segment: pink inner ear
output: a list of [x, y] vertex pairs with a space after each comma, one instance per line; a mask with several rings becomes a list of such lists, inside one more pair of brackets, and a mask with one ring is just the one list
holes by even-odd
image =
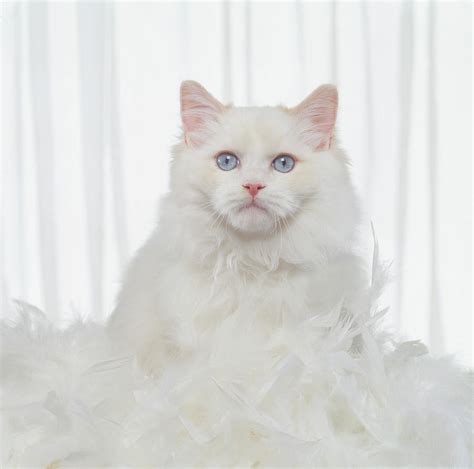
[[205, 132], [211, 123], [217, 121], [219, 115], [225, 107], [218, 101], [199, 84], [192, 81], [184, 81], [181, 86], [181, 115], [185, 137], [185, 143], [197, 145], [203, 140]]
[[205, 125], [205, 120], [201, 114], [200, 108], [193, 106], [193, 102], [192, 101], [188, 102], [184, 102], [182, 112], [182, 120], [185, 133], [187, 134], [198, 131], [202, 127]]
[[328, 149], [330, 146], [336, 120], [338, 101], [337, 89], [331, 85], [322, 85], [312, 93], [301, 103], [292, 110], [297, 117], [306, 123], [304, 133], [308, 136], [313, 135], [311, 139], [316, 150], [321, 150]]

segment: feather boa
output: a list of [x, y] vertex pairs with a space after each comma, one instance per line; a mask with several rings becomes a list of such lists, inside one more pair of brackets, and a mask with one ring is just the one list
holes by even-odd
[[0, 377], [1, 393], [2, 467], [45, 466], [49, 467], [122, 466], [237, 466], [242, 467], [271, 466], [468, 466], [472, 461], [472, 388], [469, 374], [459, 368], [448, 358], [435, 359], [429, 356], [425, 347], [417, 341], [400, 343], [380, 330], [380, 319], [384, 312], [377, 309], [377, 299], [387, 279], [375, 251], [372, 282], [348, 311], [342, 299], [338, 309], [282, 328], [270, 337], [265, 336], [246, 318], [237, 314], [223, 320], [211, 339], [199, 344], [190, 356], [175, 356], [157, 377], [147, 376], [140, 371], [134, 360], [111, 341], [103, 326], [80, 321], [63, 330], [53, 326], [42, 312], [29, 305], [19, 303], [17, 319], [2, 324], [1, 372]]

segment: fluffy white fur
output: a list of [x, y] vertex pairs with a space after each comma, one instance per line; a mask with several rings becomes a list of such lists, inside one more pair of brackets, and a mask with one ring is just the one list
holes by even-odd
[[[351, 250], [359, 218], [346, 160], [333, 138], [337, 99], [334, 87], [322, 87], [295, 108], [235, 108], [222, 105], [195, 82], [186, 82], [182, 88], [183, 141], [174, 150], [171, 192], [162, 203], [159, 226], [131, 263], [108, 327], [78, 322], [65, 330], [58, 330], [36, 309], [22, 304], [16, 322], [2, 324], [1, 384], [2, 396], [2, 462], [4, 466], [164, 466], [399, 466], [468, 466], [471, 461], [471, 378], [448, 359], [431, 359], [422, 343], [401, 343], [379, 330], [378, 296], [386, 281], [375, 248], [373, 262], [365, 262]], [[295, 155], [299, 161], [291, 173], [276, 173], [270, 163], [279, 152]], [[216, 168], [215, 155], [224, 150], [237, 154], [241, 165], [227, 173]], [[247, 207], [250, 196], [242, 185], [251, 181], [265, 184], [256, 199], [263, 208]]]

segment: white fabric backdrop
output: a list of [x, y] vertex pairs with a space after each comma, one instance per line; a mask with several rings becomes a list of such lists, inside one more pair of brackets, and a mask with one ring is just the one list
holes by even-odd
[[167, 190], [169, 149], [178, 133], [178, 86], [182, 79], [196, 79], [206, 86], [219, 98], [239, 104], [295, 104], [320, 83], [335, 82], [340, 90], [339, 136], [354, 161], [354, 172], [386, 258], [394, 260], [394, 283], [388, 299], [392, 305], [391, 320], [407, 337], [420, 338], [432, 346], [436, 353], [455, 352], [466, 363], [472, 363], [471, 274], [471, 11], [470, 3], [388, 2], [289, 2], [157, 3], [119, 2], [4, 3], [2, 7], [2, 74], [1, 247], [0, 254], [2, 311], [6, 311], [10, 298], [22, 298], [44, 309], [58, 320], [70, 318], [74, 312], [103, 318], [110, 310], [124, 264], [150, 230], [156, 217], [156, 200]]

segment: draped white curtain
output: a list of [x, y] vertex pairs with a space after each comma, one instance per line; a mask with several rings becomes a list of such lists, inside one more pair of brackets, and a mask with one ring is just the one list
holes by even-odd
[[125, 262], [148, 234], [156, 218], [156, 200], [167, 190], [169, 150], [178, 133], [178, 85], [183, 78], [199, 80], [219, 98], [239, 104], [295, 104], [320, 83], [337, 83], [340, 93], [339, 136], [354, 163], [354, 175], [376, 231], [384, 258], [394, 260], [394, 281], [387, 299], [391, 303], [390, 320], [406, 337], [423, 339], [438, 353], [456, 353], [464, 363], [472, 363], [471, 280], [471, 10], [470, 2], [211, 2], [57, 2], [36, 2], [2, 4], [2, 116], [0, 265], [2, 312], [8, 311], [11, 298], [21, 298], [40, 307], [58, 321], [77, 314], [102, 318], [110, 311]]

